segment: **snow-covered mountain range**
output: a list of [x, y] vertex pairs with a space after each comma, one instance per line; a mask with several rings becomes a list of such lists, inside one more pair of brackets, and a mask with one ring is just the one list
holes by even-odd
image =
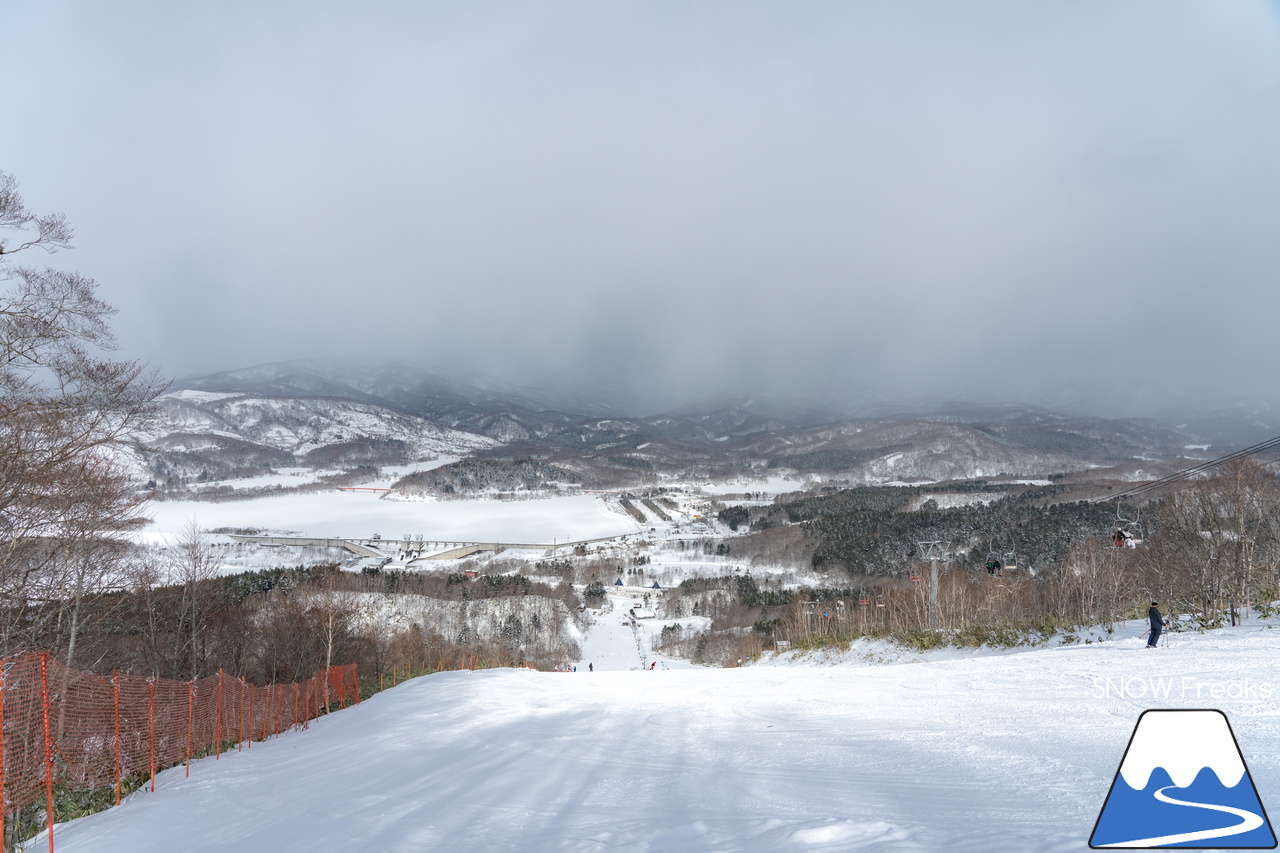
[[425, 369], [398, 364], [366, 369], [300, 360], [183, 379], [160, 399], [160, 416], [144, 440], [151, 477], [161, 486], [251, 477], [285, 466], [329, 471], [408, 464], [437, 458], [542, 459], [578, 474], [586, 487], [613, 487], [674, 477], [785, 473], [834, 477], [850, 482], [957, 479], [1005, 474], [1024, 476], [1211, 457], [1273, 433], [1265, 410], [1189, 414], [1183, 423], [1148, 418], [1083, 416], [1022, 403], [904, 402], [897, 409], [885, 399], [875, 400], [876, 415], [851, 416], [842, 399], [828, 404], [766, 396], [721, 395], [653, 415], [636, 415], [618, 399], [589, 399], [517, 385], [458, 368]]

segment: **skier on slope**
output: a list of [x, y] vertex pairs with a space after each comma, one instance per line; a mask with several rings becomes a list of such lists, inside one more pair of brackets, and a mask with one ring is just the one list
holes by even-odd
[[1152, 601], [1148, 614], [1150, 626], [1149, 637], [1147, 648], [1156, 648], [1161, 633], [1164, 627], [1168, 624], [1167, 620], [1163, 619], [1158, 608], [1158, 602]]

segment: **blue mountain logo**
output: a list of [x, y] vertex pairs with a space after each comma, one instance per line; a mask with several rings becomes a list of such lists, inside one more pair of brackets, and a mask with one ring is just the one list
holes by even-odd
[[1226, 716], [1219, 710], [1149, 710], [1141, 714], [1088, 844], [1092, 849], [1149, 848], [1274, 849], [1278, 844]]

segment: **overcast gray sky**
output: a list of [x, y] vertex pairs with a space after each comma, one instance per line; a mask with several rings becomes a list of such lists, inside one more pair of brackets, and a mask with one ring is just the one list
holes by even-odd
[[6, 0], [1, 6], [0, 169], [16, 175], [30, 207], [67, 213], [79, 235], [65, 262], [99, 280], [102, 295], [121, 309], [116, 325], [125, 352], [177, 376], [300, 357], [461, 363], [520, 381], [559, 386], [600, 380], [671, 397], [754, 387], [813, 394], [861, 384], [992, 394], [1107, 376], [1159, 381], [1184, 392], [1211, 384], [1275, 386], [1280, 289], [1280, 12], [1275, 1], [1127, 2], [580, 2], [74, 2]]

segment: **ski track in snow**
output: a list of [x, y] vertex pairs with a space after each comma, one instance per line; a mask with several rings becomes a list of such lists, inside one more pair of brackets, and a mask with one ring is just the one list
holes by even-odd
[[637, 673], [634, 642], [616, 612], [604, 615], [584, 644], [598, 671], [556, 674], [513, 670], [443, 673], [415, 679], [314, 723], [311, 730], [193, 764], [189, 780], [180, 767], [160, 774], [157, 793], [136, 793], [122, 806], [57, 828], [59, 853], [198, 853], [233, 850], [237, 853], [407, 853], [411, 851], [892, 851], [896, 853], [1083, 852], [1137, 718], [1148, 707], [1222, 708], [1230, 717], [1263, 802], [1280, 798], [1280, 718], [1274, 700], [1172, 694], [1159, 700], [1098, 689], [1099, 679], [1186, 678], [1198, 683], [1272, 683], [1280, 633], [1253, 627], [1175, 638], [1169, 650], [1146, 654], [1134, 622], [1126, 638], [1108, 643], [892, 665], [696, 667]]

